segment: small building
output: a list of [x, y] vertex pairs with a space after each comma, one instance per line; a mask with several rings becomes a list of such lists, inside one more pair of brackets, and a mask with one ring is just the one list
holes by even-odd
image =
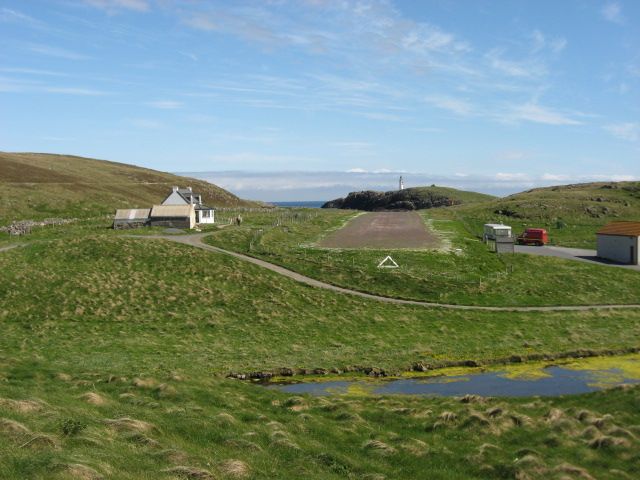
[[151, 209], [118, 209], [114, 217], [113, 228], [117, 229], [138, 228], [147, 225]]
[[168, 195], [162, 203], [162, 205], [194, 205], [195, 209], [195, 222], [199, 224], [212, 224], [215, 220], [215, 212], [213, 208], [207, 206], [202, 203], [202, 197], [200, 194], [193, 192], [192, 187], [188, 187], [183, 189], [176, 186], [174, 186], [171, 193]]
[[499, 239], [512, 239], [512, 230], [511, 226], [500, 224], [484, 224], [483, 231], [483, 240], [486, 244], [487, 241], [495, 241]]
[[194, 228], [196, 221], [195, 205], [191, 204], [184, 204], [182, 205], [154, 205], [151, 210], [149, 217], [149, 224], [152, 226], [160, 226], [178, 228], [190, 229]]
[[597, 232], [597, 253], [598, 257], [620, 263], [626, 264], [639, 265], [639, 260], [638, 252], [640, 241], [640, 222], [626, 221], [616, 221], [608, 224]]

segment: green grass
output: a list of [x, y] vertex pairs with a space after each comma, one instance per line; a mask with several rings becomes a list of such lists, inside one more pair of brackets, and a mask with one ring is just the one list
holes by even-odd
[[[634, 271], [549, 257], [538, 257], [530, 255], [495, 255], [466, 229], [462, 221], [442, 218], [431, 219], [434, 209], [421, 212], [425, 219], [443, 238], [443, 244], [451, 247], [446, 252], [434, 250], [427, 251], [352, 249], [319, 249], [314, 245], [329, 232], [341, 226], [356, 213], [333, 210], [312, 211], [308, 210], [290, 211], [285, 219], [276, 211], [247, 216], [247, 222], [240, 227], [230, 227], [216, 233], [206, 240], [213, 245], [249, 254], [286, 267], [314, 278], [349, 288], [387, 296], [443, 303], [503, 306], [622, 304], [640, 303], [640, 275]], [[390, 270], [377, 268], [378, 263], [389, 253], [399, 265], [399, 269]]]
[[[160, 355], [168, 368], [178, 368], [184, 364], [205, 362], [212, 373], [224, 374], [234, 370], [276, 369], [281, 367], [342, 368], [356, 365], [375, 366], [400, 372], [418, 361], [437, 362], [441, 360], [484, 360], [536, 353], [552, 353], [578, 349], [607, 350], [638, 345], [640, 311], [531, 313], [454, 311], [385, 304], [304, 286], [267, 270], [233, 258], [159, 240], [92, 237], [35, 244], [0, 254], [0, 297], [4, 299], [0, 315], [4, 336], [0, 341], [3, 351], [29, 350], [33, 354], [57, 363], [63, 368], [79, 362], [92, 369], [108, 358], [114, 368], [122, 369], [131, 364], [144, 369], [155, 364]], [[63, 354], [73, 350], [73, 358]]]
[[288, 395], [223, 377], [227, 372], [292, 367], [328, 368], [367, 364], [399, 372], [417, 361], [434, 363], [467, 359], [482, 361], [509, 356], [583, 349], [599, 350], [638, 347], [640, 335], [640, 311], [529, 313], [460, 312], [384, 304], [303, 286], [264, 269], [225, 256], [162, 241], [91, 235], [38, 242], [0, 255], [0, 479], [58, 479], [101, 478], [145, 479], [212, 478], [390, 478], [478, 479], [489, 478], [579, 478], [581, 470], [597, 478], [625, 478], [615, 470], [637, 475], [640, 428], [640, 388], [553, 399], [472, 399], [467, 404], [454, 399], [407, 397], [345, 397], [315, 398]]

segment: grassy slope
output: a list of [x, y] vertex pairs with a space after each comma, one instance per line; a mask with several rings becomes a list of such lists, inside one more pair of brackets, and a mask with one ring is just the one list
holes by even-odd
[[[640, 275], [633, 271], [554, 258], [525, 255], [496, 255], [488, 251], [486, 246], [470, 236], [459, 221], [434, 220], [433, 225], [459, 252], [453, 250], [448, 253], [433, 251], [335, 250], [308, 248], [331, 229], [339, 228], [354, 213], [322, 210], [317, 212], [298, 213], [298, 217], [275, 219], [282, 214], [275, 212], [246, 214], [244, 227], [226, 229], [217, 233], [207, 240], [214, 245], [247, 253], [337, 285], [389, 296], [448, 303], [487, 305], [536, 305], [640, 303]], [[400, 266], [397, 270], [377, 269], [377, 263], [390, 253]], [[437, 209], [423, 211], [424, 216], [431, 216]]]
[[162, 201], [175, 185], [183, 187], [190, 186], [203, 195], [203, 201], [210, 206], [219, 207], [242, 206], [251, 204], [216, 186], [206, 182], [125, 164], [73, 156], [31, 153], [0, 153], [0, 225], [19, 219], [40, 219], [48, 217], [72, 217], [83, 218], [111, 214], [118, 208], [147, 208]]
[[[519, 233], [526, 227], [542, 227], [550, 230], [551, 242], [559, 245], [586, 248], [595, 248], [595, 233], [602, 225], [614, 220], [640, 220], [640, 182], [611, 182], [607, 183], [592, 183], [540, 188], [479, 204], [453, 207], [452, 211], [465, 221], [470, 231], [480, 236], [482, 232], [482, 223], [502, 222], [513, 226], [515, 232]], [[450, 216], [451, 211], [434, 213]]]
[[492, 200], [496, 198], [494, 196], [471, 191], [466, 191], [448, 187], [437, 186], [424, 187], [415, 187], [404, 189], [408, 192], [412, 192], [442, 195], [461, 202], [464, 204], [472, 204]]
[[[219, 478], [280, 478], [419, 478], [429, 471], [429, 478], [541, 478], [580, 477], [580, 468], [599, 478], [620, 478], [619, 469], [634, 477], [638, 463], [640, 389], [547, 400], [492, 400], [464, 403], [449, 399], [344, 397], [317, 399], [290, 396], [210, 375], [234, 369], [265, 369], [282, 366], [327, 367], [366, 364], [399, 370], [414, 361], [475, 358], [479, 360], [524, 353], [637, 346], [640, 335], [640, 312], [535, 314], [456, 312], [381, 304], [301, 286], [275, 274], [227, 257], [164, 242], [106, 237], [90, 237], [32, 245], [0, 254], [0, 440], [0, 478], [83, 478], [205, 478], [204, 469]], [[189, 471], [163, 472], [181, 466], [190, 467]]]

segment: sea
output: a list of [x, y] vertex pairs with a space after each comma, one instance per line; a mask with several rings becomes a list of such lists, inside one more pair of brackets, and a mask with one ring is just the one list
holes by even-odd
[[273, 205], [281, 207], [298, 208], [321, 208], [326, 201], [288, 201], [286, 202], [267, 202]]

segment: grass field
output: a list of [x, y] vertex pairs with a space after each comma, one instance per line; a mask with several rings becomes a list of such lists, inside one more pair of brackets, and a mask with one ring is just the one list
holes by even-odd
[[541, 400], [447, 399], [351, 396], [322, 399], [287, 395], [223, 377], [228, 372], [300, 367], [329, 369], [368, 365], [400, 372], [416, 361], [434, 363], [472, 359], [480, 362], [517, 355], [553, 353], [579, 349], [607, 350], [638, 346], [640, 335], [640, 311], [533, 313], [458, 312], [382, 304], [302, 286], [270, 272], [232, 258], [162, 241], [90, 235], [38, 243], [0, 254], [0, 453], [0, 479], [186, 478], [418, 478], [428, 471], [430, 478], [613, 478], [633, 477], [637, 474], [640, 389], [617, 390], [583, 396]]
[[[425, 219], [440, 237], [446, 252], [435, 250], [347, 249], [342, 250], [317, 248], [317, 244], [330, 233], [342, 227], [356, 212], [329, 210], [292, 210], [284, 214], [276, 212], [247, 215], [244, 226], [223, 229], [207, 239], [213, 245], [249, 254], [289, 268], [314, 278], [345, 287], [388, 296], [444, 303], [505, 306], [543, 305], [631, 304], [640, 302], [640, 276], [637, 272], [555, 258], [524, 255], [496, 255], [488, 251], [487, 247], [469, 233], [463, 222], [449, 218], [431, 218], [437, 209], [421, 211]], [[377, 268], [378, 263], [389, 253], [401, 267], [393, 270]]]

